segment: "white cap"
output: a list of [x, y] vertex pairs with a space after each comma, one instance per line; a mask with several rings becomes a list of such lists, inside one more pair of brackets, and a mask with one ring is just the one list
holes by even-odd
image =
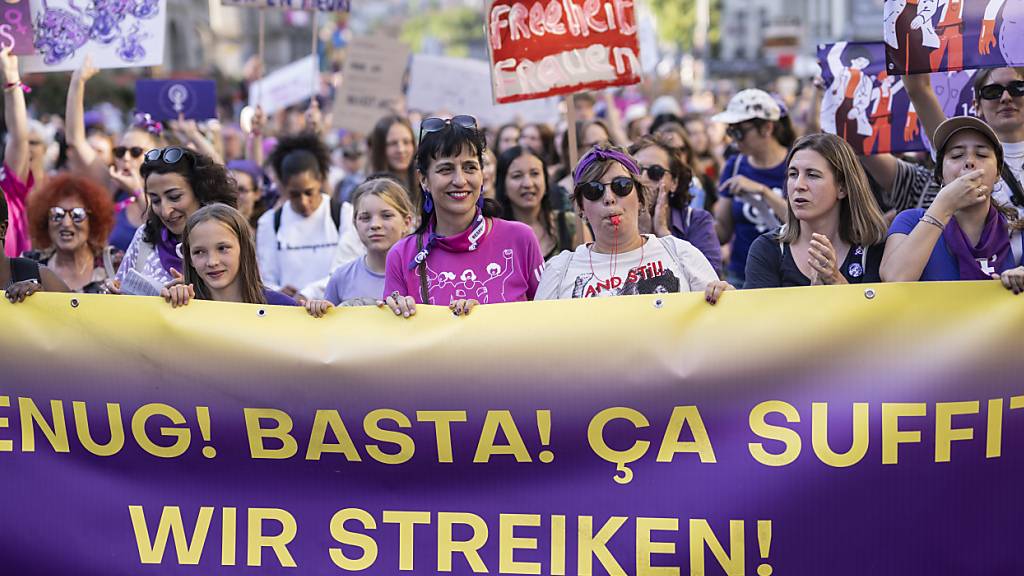
[[726, 110], [712, 117], [712, 121], [728, 124], [734, 124], [754, 119], [759, 119], [771, 121], [778, 121], [781, 116], [781, 110], [778, 104], [772, 96], [766, 92], [758, 89], [747, 89], [738, 93], [730, 100]]
[[653, 116], [658, 116], [664, 114], [672, 114], [678, 116], [682, 116], [682, 110], [681, 106], [677, 100], [671, 96], [663, 95], [656, 99], [651, 106], [650, 113]]

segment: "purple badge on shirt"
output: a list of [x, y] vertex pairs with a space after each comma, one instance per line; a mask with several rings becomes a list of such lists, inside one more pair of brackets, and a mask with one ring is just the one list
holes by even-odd
[[0, 47], [12, 47], [12, 53], [16, 55], [23, 55], [34, 54], [35, 50], [33, 45], [34, 39], [30, 9], [28, 0], [16, 0], [12, 3], [8, 0], [2, 4], [2, 9], [0, 28]]
[[166, 120], [177, 119], [181, 113], [187, 119], [202, 120], [216, 118], [216, 88], [214, 80], [136, 80], [136, 109], [140, 112], [148, 113], [156, 120]]

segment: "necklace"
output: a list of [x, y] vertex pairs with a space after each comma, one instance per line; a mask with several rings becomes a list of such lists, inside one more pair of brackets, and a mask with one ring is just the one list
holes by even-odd
[[[616, 275], [618, 260], [618, 228], [616, 227], [615, 231], [613, 252], [611, 256], [609, 267], [609, 277], [603, 282], [609, 282]], [[592, 275], [599, 283], [603, 281], [597, 275], [593, 265], [592, 256], [593, 253], [592, 244], [588, 246], [588, 259]], [[636, 268], [642, 268], [645, 257], [644, 251], [646, 242], [641, 235], [642, 242], [640, 247], [641, 253], [640, 261]]]

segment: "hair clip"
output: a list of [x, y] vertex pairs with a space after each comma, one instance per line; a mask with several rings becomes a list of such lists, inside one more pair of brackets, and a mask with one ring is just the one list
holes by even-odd
[[161, 136], [163, 131], [163, 127], [161, 122], [153, 120], [150, 114], [138, 112], [134, 115], [133, 127], [144, 129], [155, 136]]

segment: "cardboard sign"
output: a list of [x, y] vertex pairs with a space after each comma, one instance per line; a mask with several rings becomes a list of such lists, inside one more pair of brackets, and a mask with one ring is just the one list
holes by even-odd
[[350, 11], [351, 5], [351, 0], [221, 0], [222, 5], [249, 8], [266, 8], [288, 10], [311, 11], [341, 13]]
[[[900, 78], [885, 71], [885, 45], [881, 43], [840, 43], [818, 46], [818, 55], [826, 90], [822, 97], [820, 119], [822, 131], [842, 136], [858, 153], [867, 155], [925, 150], [929, 147], [923, 134], [915, 112]], [[974, 114], [971, 82], [974, 70], [942, 72], [931, 74], [932, 87], [947, 117]]]
[[156, 120], [164, 120], [177, 119], [181, 115], [188, 119], [202, 120], [216, 118], [216, 83], [212, 80], [136, 80], [136, 109], [141, 112], [148, 113]]
[[487, 62], [480, 60], [453, 58], [416, 54], [413, 59], [407, 100], [409, 108], [429, 113], [468, 114], [477, 118], [481, 125], [496, 126], [512, 122], [538, 121], [553, 124], [559, 120], [558, 98], [541, 99], [505, 104], [494, 104], [490, 87], [490, 68]]
[[1024, 65], [1024, 3], [1014, 0], [923, 0], [913, 3], [903, 0], [886, 0], [883, 9], [883, 30], [887, 56], [887, 68], [890, 74], [920, 73]]
[[91, 55], [93, 64], [97, 69], [154, 66], [163, 64], [166, 22], [166, 0], [138, 0], [132, 3], [90, 3], [87, 10], [70, 0], [31, 0], [31, 11], [34, 16], [35, 54], [21, 58], [23, 72], [50, 72], [74, 70], [81, 67], [86, 54]]
[[407, 46], [389, 37], [383, 36], [355, 37], [349, 46], [343, 73], [343, 83], [335, 99], [333, 118], [335, 127], [366, 134], [370, 132], [379, 119], [389, 114], [399, 105], [402, 95], [402, 82], [408, 62], [409, 50]]
[[35, 53], [33, 44], [34, 40], [29, 0], [4, 1], [0, 18], [0, 47], [6, 48], [10, 47], [13, 54], [21, 56]]
[[317, 79], [314, 70], [314, 57], [310, 55], [275, 71], [262, 79], [251, 84], [249, 88], [249, 106], [255, 106], [260, 105], [265, 114], [271, 114], [292, 105], [308, 100], [314, 93], [314, 86]]
[[637, 19], [633, 0], [489, 0], [486, 23], [495, 103], [503, 103], [568, 94], [580, 91], [635, 84], [641, 81]]

